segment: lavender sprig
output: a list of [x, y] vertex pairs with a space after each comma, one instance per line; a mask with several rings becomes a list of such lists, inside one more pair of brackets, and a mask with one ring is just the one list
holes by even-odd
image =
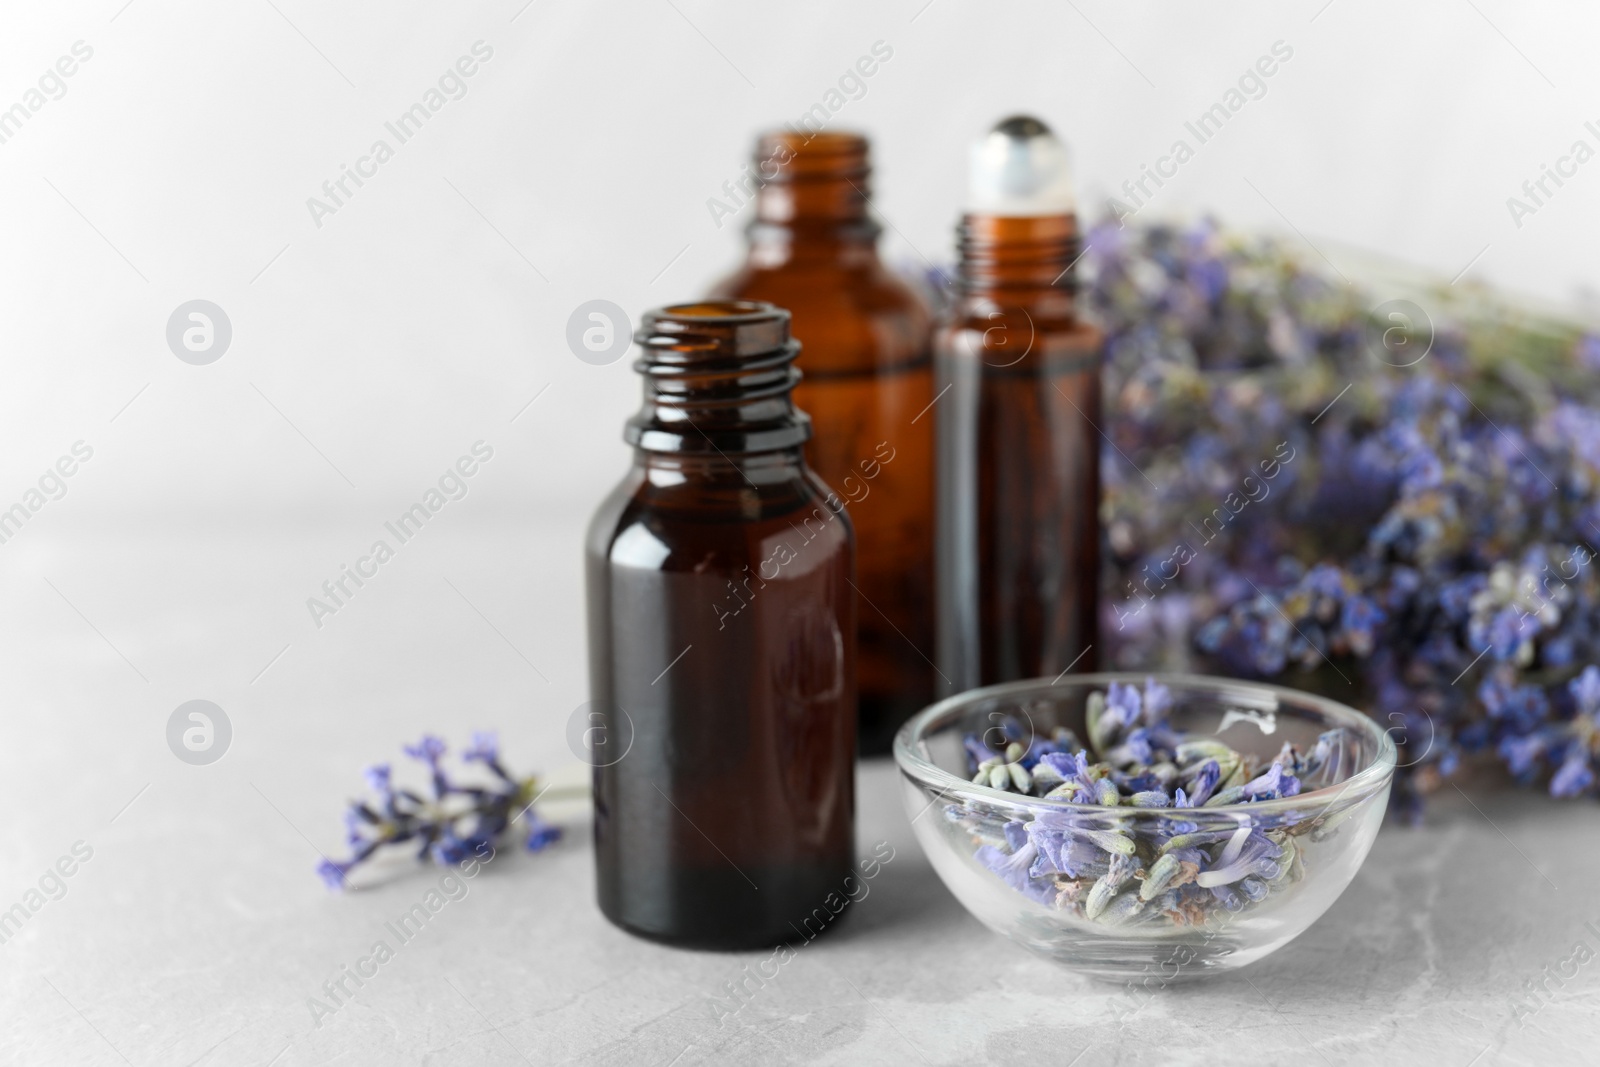
[[416, 744], [403, 746], [403, 754], [428, 766], [431, 797], [395, 785], [390, 764], [371, 765], [362, 772], [375, 799], [352, 801], [344, 816], [351, 857], [341, 862], [325, 858], [317, 866], [317, 872], [331, 890], [345, 887], [350, 871], [386, 846], [415, 844], [419, 860], [431, 859], [440, 866], [456, 865], [474, 856], [486, 856], [517, 821], [525, 828], [524, 846], [530, 851], [539, 851], [561, 837], [561, 829], [543, 821], [533, 808], [533, 801], [542, 795], [536, 777], [516, 778], [504, 768], [494, 733], [475, 732], [461, 762], [482, 764], [493, 778], [487, 784], [462, 784], [453, 780], [442, 764], [448, 748], [442, 738], [425, 734]]

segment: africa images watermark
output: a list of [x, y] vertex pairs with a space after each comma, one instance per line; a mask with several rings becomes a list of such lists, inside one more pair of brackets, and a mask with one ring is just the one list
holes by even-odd
[[1217, 136], [1227, 122], [1251, 101], [1260, 101], [1269, 91], [1268, 81], [1294, 56], [1293, 47], [1280, 38], [1270, 46], [1269, 54], [1263, 54], [1239, 76], [1235, 86], [1230, 86], [1217, 101], [1191, 121], [1184, 122], [1185, 131], [1194, 138], [1194, 145], [1185, 137], [1176, 138], [1166, 154], [1157, 158], [1153, 164], [1141, 164], [1139, 175], [1121, 183], [1121, 191], [1131, 200], [1131, 205], [1113, 197], [1108, 203], [1119, 223], [1143, 210], [1168, 180], [1177, 176], [1181, 167], [1194, 158], [1198, 148]]
[[[1273, 456], [1259, 461], [1260, 478], [1253, 471], [1240, 481], [1240, 491], [1229, 492], [1218, 507], [1201, 519], [1199, 527], [1188, 519], [1188, 526], [1201, 536], [1201, 548], [1210, 544], [1225, 531], [1250, 504], [1262, 502], [1271, 494], [1270, 484], [1297, 455], [1297, 451], [1286, 441], [1276, 445]], [[1198, 557], [1199, 552], [1190, 541], [1180, 541], [1166, 558], [1155, 564], [1155, 573], [1151, 572], [1152, 563], [1143, 566], [1143, 594], [1130, 581], [1127, 588], [1138, 602], [1137, 608], [1124, 612], [1113, 603], [1119, 631], [1130, 620], [1138, 617], [1169, 584], [1177, 578], [1182, 568]]]
[[8, 543], [29, 519], [48, 503], [63, 498], [68, 492], [67, 479], [77, 473], [81, 464], [93, 457], [94, 451], [84, 440], [73, 442], [69, 455], [62, 455], [42, 473], [35, 486], [25, 490], [18, 502], [0, 511], [0, 544]]
[[222, 358], [231, 344], [233, 333], [231, 320], [225, 311], [214, 302], [202, 299], [192, 299], [181, 304], [170, 314], [166, 327], [166, 337], [169, 348], [178, 359], [193, 366], [206, 366]]
[[[797, 551], [788, 540], [777, 541], [767, 557], [759, 561], [753, 576], [747, 563], [741, 568], [742, 578], [737, 584], [731, 578], [726, 584], [732, 596], [713, 602], [712, 607], [719, 621], [719, 631], [726, 628], [728, 618], [738, 616], [768, 583], [777, 579], [785, 566], [799, 557], [802, 550], [821, 533], [824, 526], [845, 509], [844, 502], [831, 490], [824, 501], [826, 507], [816, 505], [800, 526], [790, 525], [803, 539]], [[845, 476], [842, 483], [850, 503], [860, 503], [871, 491], [870, 484], [895, 457], [898, 452], [885, 440], [876, 446], [873, 457], [858, 462], [857, 467], [862, 474], [859, 480], [853, 474]]]
[[219, 705], [209, 700], [195, 699], [180, 704], [169, 716], [165, 730], [168, 747], [179, 760], [193, 766], [204, 766], [215, 762], [223, 757], [231, 745], [233, 730], [230, 717]]
[[374, 141], [366, 154], [357, 158], [353, 167], [342, 163], [339, 176], [323, 182], [322, 197], [311, 196], [305, 202], [316, 229], [322, 228], [324, 218], [338, 213], [370, 179], [377, 175], [380, 167], [394, 157], [398, 147], [410, 141], [434, 115], [443, 109], [448, 102], [466, 97], [468, 90], [468, 80], [495, 55], [493, 48], [480, 38], [470, 47], [470, 55], [462, 55], [438, 77], [436, 85], [426, 89], [418, 102], [411, 105], [392, 121], [385, 123], [385, 128], [395, 141], [393, 146], [383, 137]]
[[[1599, 555], [1592, 546], [1580, 541], [1572, 547], [1565, 560], [1557, 564], [1558, 572], [1552, 576], [1548, 561], [1538, 576], [1525, 572], [1511, 577], [1510, 565], [1502, 562], [1491, 573], [1490, 588], [1478, 593], [1479, 598], [1492, 599], [1497, 578], [1505, 574], [1510, 601], [1504, 609], [1516, 613], [1515, 634], [1529, 633], [1530, 638], [1560, 614], [1574, 598], [1570, 587], [1585, 567]], [[1532, 662], [1533, 648], [1531, 640], [1509, 650], [1516, 653], [1525, 665]], [[1572, 574], [1566, 574], [1566, 564], [1571, 564]], [[1496, 644], [1492, 638], [1485, 652]]]
[[[871, 45], [869, 53], [861, 56], [841, 74], [834, 86], [827, 89], [820, 100], [807, 109], [796, 122], [785, 124], [791, 132], [804, 138], [807, 143], [824, 130], [835, 115], [850, 101], [859, 101], [868, 93], [868, 81], [895, 55], [892, 46], [880, 39]], [[765, 158], [756, 162], [754, 172], [750, 163], [744, 165], [739, 176], [724, 182], [721, 188], [726, 200], [714, 196], [707, 199], [706, 205], [712, 221], [719, 230], [725, 219], [735, 215], [753, 200], [755, 191], [775, 178], [794, 157], [794, 151], [787, 144], [780, 144]]]
[[325, 1018], [333, 1016], [351, 1002], [367, 982], [378, 975], [381, 967], [395, 958], [399, 951], [419, 936], [430, 921], [450, 903], [462, 901], [470, 894], [470, 882], [496, 857], [496, 851], [486, 842], [480, 842], [474, 853], [455, 866], [458, 871], [449, 871], [439, 876], [436, 887], [430, 889], [407, 910], [394, 919], [383, 923], [384, 930], [395, 942], [391, 946], [388, 936], [375, 941], [368, 953], [356, 959], [353, 965], [344, 964], [337, 976], [323, 983], [321, 991], [327, 1000], [308, 995], [306, 1002], [315, 1028], [320, 1028]]
[[[1523, 980], [1524, 991], [1513, 1004], [1513, 1016], [1519, 1027], [1525, 1027], [1529, 1020], [1555, 999], [1555, 992], [1577, 977], [1581, 969], [1596, 957], [1596, 951], [1587, 938], [1579, 938], [1567, 955], [1553, 963], [1547, 963], [1536, 977]], [[1590, 920], [1584, 923], [1584, 930], [1600, 945], [1600, 921]]]
[[93, 857], [94, 851], [84, 840], [77, 840], [70, 846], [69, 853], [61, 856], [41, 874], [37, 881], [37, 886], [28, 888], [19, 901], [0, 913], [0, 945], [6, 944], [20, 932], [26, 923], [49, 903], [63, 899], [68, 893], [68, 880]]
[[[469, 480], [494, 456], [494, 448], [480, 439], [471, 446], [470, 455], [463, 455], [438, 478], [437, 487], [428, 487], [421, 499], [392, 522], [386, 521], [384, 527], [400, 546], [420, 533], [424, 525], [450, 502], [463, 499], [469, 492]], [[342, 563], [339, 575], [322, 583], [323, 597], [307, 597], [306, 605], [315, 627], [321, 630], [324, 617], [337, 614], [369, 580], [379, 576], [380, 567], [395, 556], [397, 549], [381, 538], [371, 545], [368, 554], [359, 557], [353, 565]]]
[[885, 840], [874, 846], [873, 855], [860, 860], [853, 871], [842, 879], [839, 889], [829, 892], [810, 913], [800, 919], [795, 933], [803, 939], [793, 946], [781, 945], [755, 964], [753, 973], [749, 963], [742, 967], [738, 978], [725, 981], [723, 985], [726, 996], [709, 1000], [714, 1019], [719, 1028], [741, 1011], [761, 989], [778, 977], [783, 967], [793, 961], [799, 949], [810, 943], [851, 904], [863, 901], [870, 892], [869, 884], [896, 855], [896, 850]]
[[70, 55], [61, 55], [51, 67], [46, 69], [37, 79], [36, 86], [25, 90], [18, 102], [0, 111], [0, 145], [7, 143], [19, 133], [25, 123], [44, 108], [48, 102], [59, 100], [68, 93], [67, 80], [79, 71], [80, 65], [89, 62], [95, 50], [81, 39], [71, 44]]
[[[1581, 136], [1573, 142], [1567, 153], [1556, 158], [1554, 166], [1542, 162], [1539, 176], [1522, 182], [1521, 191], [1526, 200], [1514, 195], [1507, 198], [1506, 205], [1512, 221], [1517, 229], [1523, 228], [1525, 217], [1534, 215], [1549, 203], [1569, 179], [1576, 177], [1580, 167], [1596, 156], [1596, 147]], [[1600, 145], [1600, 123], [1592, 120], [1584, 122], [1584, 130]]]

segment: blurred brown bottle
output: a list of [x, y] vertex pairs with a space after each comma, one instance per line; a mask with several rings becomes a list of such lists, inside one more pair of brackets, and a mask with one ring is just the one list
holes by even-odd
[[[786, 131], [760, 137], [753, 174], [744, 187], [754, 187], [755, 215], [747, 230], [749, 250], [744, 266], [712, 290], [716, 297], [769, 301], [792, 312], [794, 334], [802, 342], [802, 382], [794, 391], [795, 404], [810, 415], [816, 432], [806, 449], [809, 465], [848, 503], [856, 528], [859, 637], [859, 742], [863, 755], [888, 753], [897, 727], [935, 697], [933, 594], [933, 388], [929, 349], [930, 312], [916, 293], [884, 268], [875, 249], [880, 228], [869, 216], [869, 147], [866, 138], [850, 133]], [[954, 691], [941, 684], [940, 696]]]
[[1072, 270], [1081, 244], [1065, 150], [1045, 125], [1029, 117], [1006, 119], [973, 148], [969, 209], [959, 226], [959, 294], [935, 331], [934, 350], [940, 400], [937, 410], [938, 664], [959, 689], [1095, 668], [1099, 541], [1099, 449], [1101, 333], [1076, 316]]

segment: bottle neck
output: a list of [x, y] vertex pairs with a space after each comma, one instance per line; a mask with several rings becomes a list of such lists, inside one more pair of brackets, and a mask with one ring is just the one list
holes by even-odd
[[725, 301], [670, 307], [647, 315], [636, 338], [643, 351], [634, 368], [645, 378], [642, 408], [626, 424], [624, 438], [642, 452], [697, 456], [709, 463], [735, 456], [796, 450], [811, 437], [810, 419], [794, 407], [791, 393], [801, 374], [793, 365], [801, 346], [788, 335], [789, 314], [770, 305], [751, 302]]
[[869, 213], [871, 176], [866, 140], [853, 134], [770, 134], [760, 141], [754, 166], [755, 216], [747, 229], [753, 265], [770, 266], [797, 260], [814, 260], [861, 264], [877, 262], [876, 242], [881, 230]]
[[876, 244], [880, 229], [870, 218], [859, 223], [817, 223], [809, 220], [780, 223], [765, 222], [758, 216], [746, 229], [749, 247], [748, 261], [751, 266], [768, 269], [791, 264], [814, 264], [850, 268], [870, 267], [879, 263]]
[[975, 215], [966, 215], [956, 230], [960, 255], [959, 278], [963, 296], [1015, 304], [1062, 295], [1070, 298], [1077, 291], [1072, 269], [1078, 257], [1080, 241], [1075, 215], [1042, 216], [1038, 217]]
[[805, 467], [803, 448], [796, 446], [767, 452], [718, 454], [714, 453], [659, 452], [635, 448], [634, 463], [650, 484], [659, 489], [686, 485], [711, 486], [721, 485], [735, 492], [748, 488], [788, 486]]

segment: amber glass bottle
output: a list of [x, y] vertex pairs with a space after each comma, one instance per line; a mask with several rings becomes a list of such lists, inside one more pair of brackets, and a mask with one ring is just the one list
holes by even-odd
[[683, 945], [717, 948], [757, 947], [814, 935], [832, 916], [823, 904], [851, 871], [855, 737], [855, 608], [852, 528], [843, 504], [806, 465], [802, 451], [811, 426], [791, 401], [798, 345], [789, 338], [789, 313], [767, 304], [729, 301], [673, 306], [646, 314], [637, 336], [645, 400], [624, 434], [635, 450], [633, 468], [593, 517], [586, 543], [592, 705], [608, 729], [608, 756], [593, 771], [599, 904], [609, 920], [635, 933]]
[[[770, 301], [791, 310], [795, 334], [804, 345], [796, 403], [812, 417], [816, 432], [807, 449], [810, 465], [848, 502], [858, 538], [859, 740], [863, 754], [887, 753], [898, 725], [934, 698], [932, 491], [932, 372], [927, 348], [930, 314], [916, 293], [882, 267], [875, 248], [879, 229], [868, 214], [869, 176], [868, 141], [855, 134], [780, 132], [761, 137], [757, 148], [754, 217], [748, 228], [749, 252], [745, 265], [714, 289], [717, 296]], [[954, 691], [941, 683], [940, 696]]]
[[941, 671], [962, 688], [1093, 668], [1098, 589], [1099, 509], [1100, 333], [1076, 317], [1071, 267], [1078, 254], [1078, 232], [1063, 151], [1047, 128], [1033, 119], [1017, 118], [1001, 123], [973, 152], [973, 207], [959, 226], [959, 296], [935, 330], [934, 349], [940, 398], [937, 427], [938, 657]]

